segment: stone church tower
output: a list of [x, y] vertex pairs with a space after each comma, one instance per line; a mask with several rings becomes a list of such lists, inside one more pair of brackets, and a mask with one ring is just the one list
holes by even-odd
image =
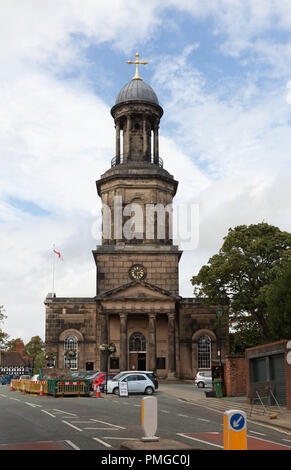
[[[100, 350], [100, 344], [115, 343], [117, 352], [109, 358], [109, 370], [152, 370], [162, 377], [192, 378], [198, 369], [207, 369], [211, 367], [211, 360], [217, 358], [218, 332], [223, 356], [228, 351], [228, 336], [221, 330], [217, 332], [216, 311], [215, 306], [206, 308], [196, 299], [182, 298], [179, 294], [178, 269], [182, 253], [172, 240], [172, 202], [177, 190], [178, 183], [166, 169], [159, 155], [159, 126], [163, 111], [152, 88], [140, 78], [137, 72], [134, 78], [122, 88], [111, 111], [116, 130], [115, 155], [111, 162], [111, 168], [103, 174], [97, 182], [97, 192], [102, 201], [102, 244], [92, 251], [97, 268], [96, 281], [96, 296], [92, 298], [64, 298], [49, 294], [46, 299], [46, 349], [54, 358], [55, 367], [68, 367], [82, 369], [106, 370], [107, 355]], [[70, 358], [67, 351], [75, 351]]]

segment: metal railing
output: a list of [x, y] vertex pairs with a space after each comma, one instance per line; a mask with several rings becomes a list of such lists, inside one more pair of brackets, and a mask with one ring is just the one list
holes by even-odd
[[[158, 156], [157, 163], [155, 162], [156, 158], [154, 155], [150, 155], [150, 160], [144, 159], [143, 161], [153, 164], [157, 164], [159, 167], [163, 168], [163, 159], [159, 157]], [[121, 164], [125, 163], [123, 154], [119, 155], [121, 156], [115, 156], [111, 161], [111, 167], [114, 167], [120, 164]], [[133, 160], [132, 160], [128, 159], [128, 162], [135, 161]]]

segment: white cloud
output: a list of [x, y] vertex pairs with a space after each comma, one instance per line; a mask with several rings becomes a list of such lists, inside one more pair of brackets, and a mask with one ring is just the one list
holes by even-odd
[[[161, 153], [166, 168], [179, 182], [176, 202], [200, 202], [200, 242], [198, 250], [183, 255], [180, 268], [181, 295], [192, 295], [189, 279], [219, 246], [228, 228], [239, 223], [259, 222], [263, 219], [289, 230], [288, 204], [290, 192], [286, 179], [290, 176], [289, 160], [290, 138], [290, 48], [287, 43], [268, 35], [270, 31], [289, 32], [291, 25], [290, 8], [285, 0], [239, 1], [231, 0], [169, 0], [164, 2], [131, 0], [114, 0], [103, 2], [92, 0], [52, 0], [48, 2], [9, 0], [0, 4], [0, 161], [1, 175], [0, 198], [1, 256], [0, 304], [4, 303], [8, 316], [5, 326], [12, 336], [22, 336], [27, 342], [35, 333], [44, 336], [44, 297], [51, 288], [51, 246], [55, 242], [64, 255], [64, 264], [57, 265], [56, 290], [59, 296], [91, 296], [95, 295], [94, 262], [90, 251], [96, 243], [94, 237], [96, 220], [100, 215], [100, 204], [94, 182], [110, 165], [110, 160], [114, 154], [114, 125], [108, 107], [88, 82], [86, 72], [90, 64], [85, 52], [88, 46], [109, 44], [116, 50], [130, 54], [136, 46], [155, 39], [157, 28], [164, 28], [164, 12], [180, 10], [198, 20], [212, 18], [218, 46], [226, 53], [249, 62], [256, 58], [269, 65], [268, 73], [276, 77], [284, 76], [285, 82], [266, 90], [261, 88], [258, 80], [249, 72], [247, 79], [233, 85], [224, 91], [218, 82], [215, 89], [209, 90], [209, 82], [199, 69], [190, 67], [188, 58], [200, 45], [191, 43], [178, 57], [161, 58], [161, 65], [153, 80], [155, 91], [163, 98], [165, 115], [161, 123]], [[11, 195], [19, 200], [31, 201], [50, 213], [38, 218], [8, 204]], [[62, 80], [77, 68], [79, 78]], [[175, 21], [174, 13], [167, 23]]]

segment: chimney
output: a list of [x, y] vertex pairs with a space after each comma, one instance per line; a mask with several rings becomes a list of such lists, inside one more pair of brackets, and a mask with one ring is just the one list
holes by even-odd
[[24, 343], [20, 340], [16, 340], [16, 352], [20, 353], [21, 355], [22, 357], [23, 355]]

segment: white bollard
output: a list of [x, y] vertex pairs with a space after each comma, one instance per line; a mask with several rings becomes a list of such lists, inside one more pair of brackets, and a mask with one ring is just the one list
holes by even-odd
[[145, 436], [141, 438], [141, 441], [149, 442], [154, 441], [159, 441], [159, 437], [156, 437], [155, 435], [157, 428], [157, 399], [154, 397], [145, 397], [142, 401], [142, 425]]

